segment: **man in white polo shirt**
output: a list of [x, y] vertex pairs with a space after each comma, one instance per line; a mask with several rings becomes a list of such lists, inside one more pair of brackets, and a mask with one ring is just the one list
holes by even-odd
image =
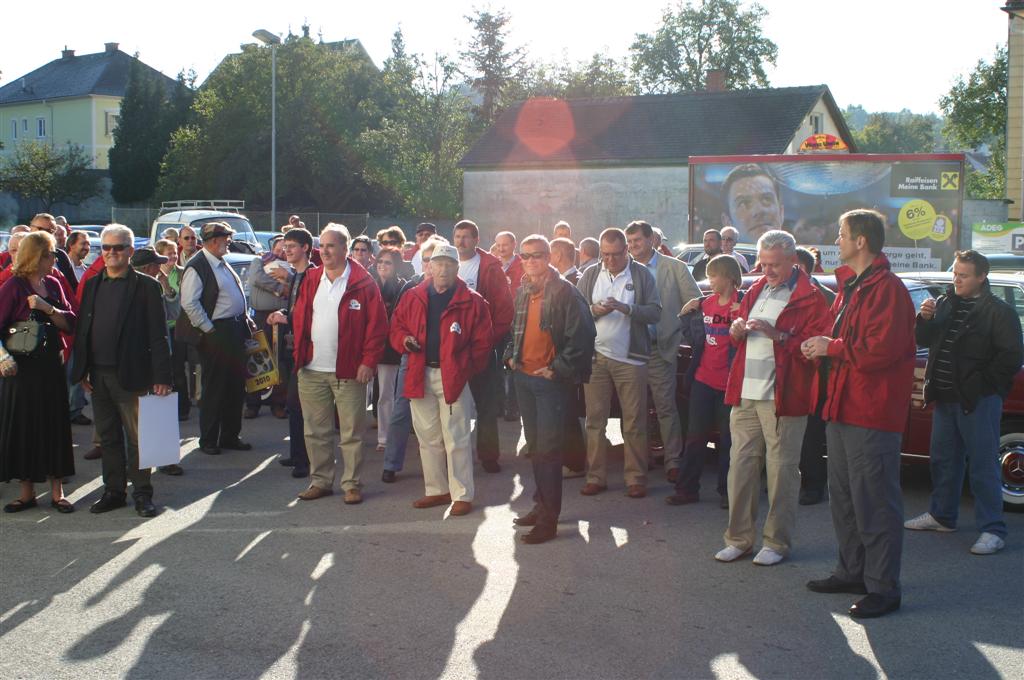
[[607, 489], [607, 443], [604, 436], [613, 392], [618, 395], [622, 413], [622, 433], [625, 444], [624, 475], [628, 497], [643, 498], [646, 494], [646, 479], [648, 464], [647, 419], [647, 366], [652, 350], [648, 325], [660, 321], [661, 305], [655, 279], [648, 269], [630, 258], [625, 234], [621, 229], [610, 228], [603, 231], [600, 238], [601, 265], [589, 267], [577, 283], [594, 317], [597, 332], [592, 376], [585, 387], [588, 472], [586, 482], [580, 493], [593, 496]]
[[762, 470], [767, 472], [769, 507], [763, 530], [763, 546], [754, 559], [755, 565], [770, 566], [782, 561], [789, 553], [800, 484], [799, 463], [807, 416], [811, 411], [811, 388], [815, 375], [814, 366], [804, 356], [800, 348], [803, 341], [831, 328], [831, 319], [825, 299], [796, 262], [796, 243], [791, 235], [778, 229], [765, 232], [758, 240], [759, 259], [764, 275], [751, 286], [729, 331], [737, 352], [731, 368], [725, 401], [733, 407], [729, 418], [732, 442], [728, 480], [729, 524], [723, 538], [727, 546], [715, 555], [716, 560], [729, 563], [751, 552], [755, 537], [755, 527], [760, 499]]

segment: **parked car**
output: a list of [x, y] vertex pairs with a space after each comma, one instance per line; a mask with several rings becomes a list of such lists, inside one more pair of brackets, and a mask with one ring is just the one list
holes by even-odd
[[[989, 262], [991, 272], [1012, 273], [1024, 273], [1024, 255], [1020, 255], [1009, 253], [984, 253]], [[947, 271], [952, 272], [953, 265], [950, 265]]]
[[[704, 253], [704, 249], [702, 244], [689, 244], [683, 246], [677, 250], [676, 257], [684, 262], [692, 269], [693, 265], [699, 260]], [[737, 244], [734, 249], [745, 256], [751, 267], [753, 267], [757, 260], [757, 252], [756, 245], [748, 244]]]
[[[1010, 393], [1004, 402], [999, 455], [1001, 467], [1004, 507], [1024, 512], [1024, 370], [1018, 370]], [[926, 463], [929, 455], [933, 406], [924, 404], [924, 379], [928, 353], [927, 348], [919, 348], [917, 353], [911, 407], [901, 446], [903, 460], [908, 463]], [[945, 293], [952, 280], [952, 275], [946, 272], [915, 272], [898, 275], [906, 285], [916, 310], [927, 298], [935, 298]], [[989, 276], [992, 291], [1017, 310], [1024, 327], [1024, 275], [995, 273]], [[681, 344], [678, 355], [677, 403], [680, 413], [688, 413], [688, 396], [681, 390], [691, 355], [691, 348]], [[814, 275], [818, 281], [833, 290], [837, 290], [836, 278], [831, 275]], [[745, 276], [741, 288], [745, 291], [759, 277]], [[700, 287], [705, 294], [709, 292], [708, 282], [701, 282]]]
[[256, 262], [256, 266], [260, 266], [261, 256], [243, 253], [230, 252], [225, 255], [225, 260], [232, 268], [239, 277], [242, 283], [243, 291], [246, 298], [247, 306], [250, 298], [250, 293], [248, 279], [249, 268]]
[[208, 201], [174, 201], [164, 202], [161, 207], [161, 215], [154, 220], [151, 226], [150, 238], [154, 243], [162, 232], [168, 228], [180, 229], [186, 226], [193, 228], [198, 234], [204, 224], [213, 221], [225, 222], [236, 232], [233, 238], [232, 251], [237, 252], [246, 251], [257, 254], [263, 253], [263, 249], [248, 219], [240, 212], [244, 207], [244, 201], [212, 200]]

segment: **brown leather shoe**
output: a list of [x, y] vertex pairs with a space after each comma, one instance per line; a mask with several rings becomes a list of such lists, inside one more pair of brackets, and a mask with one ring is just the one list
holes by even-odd
[[452, 505], [450, 514], [453, 516], [463, 516], [469, 514], [472, 509], [472, 505], [470, 502], [462, 501], [455, 501]]
[[362, 502], [363, 498], [360, 490], [352, 488], [345, 491], [344, 498], [344, 504], [358, 504]]
[[272, 409], [272, 413], [275, 418], [280, 419], [285, 419], [289, 417], [285, 408], [280, 406], [273, 406]]
[[646, 495], [646, 487], [642, 485], [628, 485], [626, 495], [631, 498], [644, 498]]
[[298, 494], [298, 499], [309, 501], [318, 499], [324, 497], [333, 495], [333, 490], [310, 485], [306, 490]]
[[582, 495], [590, 496], [595, 495], [602, 492], [608, 488], [606, 486], [600, 485], [593, 483], [586, 483], [580, 491]]
[[674, 485], [678, 480], [680, 472], [679, 468], [674, 468], [667, 471], [666, 477], [668, 482]]
[[413, 508], [423, 509], [451, 503], [451, 498], [450, 494], [443, 494], [441, 495], [427, 495], [419, 499], [413, 503]]
[[102, 458], [102, 451], [101, 447], [96, 446], [98, 447], [94, 447], [87, 452], [83, 456], [85, 460], [96, 460]]

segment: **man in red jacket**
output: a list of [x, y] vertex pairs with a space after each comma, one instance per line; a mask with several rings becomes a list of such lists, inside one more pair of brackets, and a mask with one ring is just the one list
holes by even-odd
[[801, 348], [807, 358], [820, 359], [828, 374], [828, 393], [821, 416], [827, 424], [828, 470], [831, 513], [839, 547], [839, 559], [831, 577], [806, 583], [813, 592], [868, 594], [849, 609], [854, 618], [874, 618], [901, 607], [900, 573], [903, 529], [903, 513], [900, 480], [900, 444], [909, 411], [915, 362], [915, 309], [906, 287], [892, 271], [884, 254], [885, 216], [871, 210], [853, 210], [841, 215], [837, 243], [842, 266], [835, 271], [840, 292], [832, 307], [835, 321], [831, 334], [808, 339]]
[[451, 514], [457, 516], [470, 513], [474, 494], [471, 433], [471, 420], [475, 414], [474, 400], [467, 382], [487, 365], [493, 351], [493, 335], [488, 307], [484, 299], [458, 278], [459, 252], [454, 246], [438, 245], [434, 249], [428, 264], [430, 277], [402, 296], [393, 314], [389, 340], [396, 350], [408, 355], [403, 395], [410, 400], [413, 424], [418, 440], [425, 485], [425, 496], [413, 504], [417, 509], [452, 503]]
[[[516, 236], [510, 231], [501, 231], [495, 237], [493, 251], [499, 260], [508, 282], [513, 300], [521, 286], [524, 273], [524, 262], [516, 252], [517, 244]], [[516, 391], [513, 380], [513, 374], [502, 367], [503, 379], [503, 385], [501, 410], [506, 421], [513, 422], [519, 421], [521, 416], [518, 404]], [[503, 357], [511, 341], [510, 334], [502, 340], [496, 351], [499, 358]]]
[[806, 419], [811, 410], [811, 390], [815, 366], [802, 355], [801, 342], [827, 331], [831, 322], [826, 301], [796, 262], [796, 243], [791, 235], [781, 230], [768, 230], [758, 239], [758, 249], [764, 275], [751, 286], [729, 331], [737, 352], [731, 368], [725, 400], [731, 406], [730, 427], [732, 442], [728, 480], [729, 522], [724, 538], [726, 545], [714, 558], [729, 563], [751, 552], [755, 538], [755, 526], [760, 498], [762, 469], [767, 471], [769, 507], [763, 530], [763, 544], [753, 563], [767, 567], [781, 562], [790, 552], [800, 484], [799, 464]]
[[329, 224], [319, 236], [323, 266], [308, 271], [301, 285], [291, 316], [295, 337], [294, 355], [311, 477], [310, 486], [298, 495], [301, 500], [312, 500], [332, 495], [336, 467], [333, 440], [335, 410], [337, 414], [343, 468], [340, 482], [346, 505], [362, 502], [360, 472], [366, 415], [366, 388], [383, 353], [387, 335], [387, 314], [379, 289], [367, 271], [347, 254], [351, 238], [347, 229], [340, 224]]
[[496, 351], [502, 344], [511, 327], [514, 311], [512, 295], [506, 275], [499, 260], [478, 247], [480, 231], [474, 222], [464, 219], [456, 224], [453, 231], [453, 245], [457, 248], [459, 256], [458, 275], [470, 289], [479, 293], [488, 304], [492, 328], [491, 350], [487, 365], [472, 380], [470, 384], [477, 411], [477, 429], [476, 450], [485, 472], [496, 473], [500, 471], [499, 458], [500, 454], [497, 418], [502, 402], [502, 377]]

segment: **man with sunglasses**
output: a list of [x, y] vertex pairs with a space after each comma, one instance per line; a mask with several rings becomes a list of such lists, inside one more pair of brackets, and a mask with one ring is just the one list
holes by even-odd
[[195, 230], [189, 226], [185, 226], [180, 231], [178, 237], [179, 264], [183, 266], [195, 254], [199, 247], [198, 239]]
[[625, 446], [624, 475], [629, 498], [646, 497], [646, 480], [648, 467], [647, 404], [648, 363], [653, 352], [649, 326], [658, 323], [661, 317], [661, 302], [655, 278], [647, 267], [631, 259], [627, 247], [627, 238], [622, 229], [610, 228], [602, 232], [599, 240], [601, 265], [587, 268], [577, 285], [589, 305], [596, 325], [595, 354], [590, 381], [585, 387], [588, 472], [582, 495], [595, 495], [607, 489], [607, 441], [604, 436], [613, 394], [617, 394], [621, 406], [622, 432]]
[[245, 343], [256, 326], [247, 315], [245, 297], [240, 279], [224, 259], [235, 230], [223, 222], [213, 221], [203, 225], [201, 231], [203, 246], [185, 265], [180, 294], [182, 313], [176, 324], [175, 337], [198, 348], [201, 369], [200, 433], [199, 450], [210, 455], [217, 455], [224, 449], [248, 451], [253, 447], [240, 439], [242, 410], [245, 394]]
[[103, 513], [125, 506], [127, 481], [131, 481], [136, 513], [143, 517], [153, 517], [158, 513], [152, 501], [153, 492], [149, 468], [139, 470], [138, 433], [138, 398], [149, 391], [163, 397], [171, 392], [170, 353], [161, 285], [150, 277], [138, 273], [131, 267], [133, 232], [123, 225], [113, 224], [105, 227], [100, 237], [104, 270], [84, 283], [77, 330], [71, 379], [92, 392], [95, 425], [101, 446], [104, 494], [91, 508], [92, 513]]

